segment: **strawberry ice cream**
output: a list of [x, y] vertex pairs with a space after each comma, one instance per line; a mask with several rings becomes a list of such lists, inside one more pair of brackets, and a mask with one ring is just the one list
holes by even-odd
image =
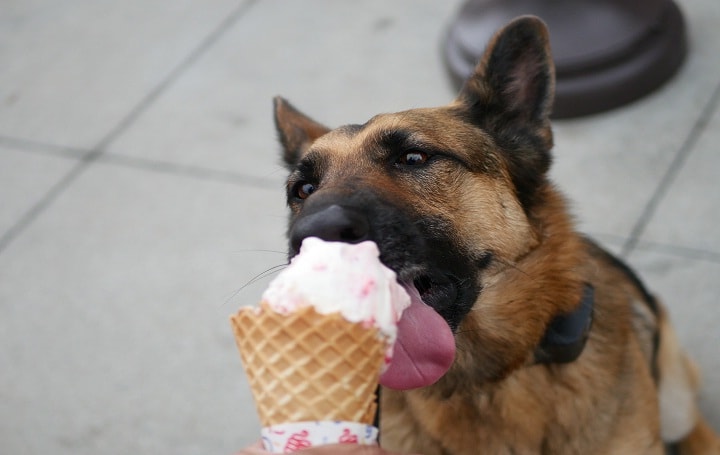
[[348, 321], [377, 328], [388, 344], [386, 363], [390, 360], [397, 335], [397, 325], [402, 313], [410, 304], [410, 297], [405, 289], [397, 281], [396, 274], [380, 262], [378, 248], [374, 242], [367, 241], [356, 244], [324, 241], [310, 236], [304, 240], [299, 254], [292, 259], [291, 264], [272, 281], [262, 297], [262, 301], [279, 314], [287, 314], [311, 305], [318, 314], [340, 313]]

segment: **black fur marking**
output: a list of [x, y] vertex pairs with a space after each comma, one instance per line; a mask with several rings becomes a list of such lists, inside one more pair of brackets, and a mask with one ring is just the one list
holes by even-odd
[[[411, 208], [398, 206], [367, 188], [355, 188], [350, 184], [346, 193], [319, 193], [306, 200], [291, 219], [288, 233], [290, 257], [297, 254], [302, 239], [309, 236], [324, 238], [330, 233], [338, 231], [327, 225], [327, 220], [317, 216], [332, 207], [334, 211], [346, 211], [349, 217], [333, 216], [338, 220], [361, 216], [367, 224], [362, 240], [372, 240], [378, 245], [382, 262], [397, 273], [399, 281], [421, 283], [423, 300], [437, 311], [448, 323], [452, 329], [456, 330], [477, 299], [480, 289], [476, 279], [478, 268], [488, 266], [492, 256], [488, 254], [475, 258], [458, 248], [452, 241], [448, 221], [436, 218], [419, 218], [411, 212]], [[325, 240], [343, 240], [337, 237]]]
[[[651, 294], [635, 272], [625, 263], [599, 246], [591, 239], [584, 237], [583, 239], [591, 252], [595, 255], [601, 256], [603, 260], [610, 264], [610, 266], [620, 271], [633, 285], [642, 294], [642, 300], [648, 307], [655, 317], [659, 317], [660, 310], [659, 305], [655, 297]], [[651, 373], [656, 383], [659, 381], [659, 367], [657, 359], [660, 343], [660, 331], [656, 329], [652, 336], [652, 344]]]
[[[411, 130], [397, 129], [391, 130], [382, 130], [377, 133], [374, 140], [385, 152], [389, 152], [391, 157], [399, 157], [400, 154], [412, 151], [419, 151], [428, 153], [431, 156], [453, 156], [457, 162], [468, 168], [471, 167], [451, 151], [440, 147], [436, 144], [426, 142], [420, 139], [418, 134], [413, 133]], [[384, 157], [388, 153], [383, 153]]]
[[659, 316], [659, 307], [655, 298], [648, 290], [635, 272], [627, 264], [597, 245], [597, 243], [587, 237], [582, 238], [593, 254], [600, 256], [613, 267], [620, 271], [632, 282], [634, 286], [642, 295], [644, 301], [655, 316]]
[[541, 139], [531, 131], [524, 129], [516, 129], [510, 128], [502, 131], [497, 137], [498, 144], [503, 151], [502, 155], [506, 162], [518, 199], [525, 210], [527, 214], [532, 207], [540, 203], [537, 190], [547, 181], [546, 173], [553, 161], [549, 150], [545, 150]]
[[335, 131], [337, 132], [341, 132], [347, 135], [348, 136], [353, 136], [362, 131], [365, 126], [366, 125], [352, 124], [348, 124], [337, 128]]
[[402, 150], [413, 147], [412, 134], [410, 131], [402, 130], [385, 130], [378, 133], [377, 143], [383, 147], [392, 150]]
[[287, 180], [286, 187], [286, 194], [288, 206], [294, 209], [296, 205], [303, 202], [296, 196], [295, 191], [297, 185], [305, 182], [314, 184], [316, 187], [319, 186], [324, 170], [327, 165], [327, 159], [321, 154], [311, 152], [304, 156], [301, 160], [295, 167], [294, 171], [290, 175]]

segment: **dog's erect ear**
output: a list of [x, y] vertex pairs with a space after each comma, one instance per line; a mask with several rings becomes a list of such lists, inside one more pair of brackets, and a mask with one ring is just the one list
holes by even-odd
[[539, 18], [532, 16], [523, 16], [514, 20], [498, 32], [490, 42], [482, 59], [475, 69], [474, 73], [466, 82], [457, 99], [481, 116], [502, 114], [505, 118], [513, 118], [523, 122], [545, 122], [549, 117], [553, 101], [554, 85], [554, 67], [550, 53], [548, 29]]
[[466, 82], [455, 103], [460, 106], [469, 120], [491, 134], [502, 150], [518, 197], [523, 206], [528, 209], [534, 205], [538, 196], [537, 189], [545, 180], [545, 175], [552, 161], [550, 152], [553, 140], [549, 117], [553, 101], [554, 87], [554, 67], [550, 53], [548, 32], [544, 23], [534, 16], [524, 16], [514, 20], [496, 34], [489, 44], [473, 75]]
[[274, 114], [276, 127], [283, 150], [283, 157], [284, 161], [288, 167], [293, 167], [297, 162], [302, 154], [313, 141], [319, 137], [329, 132], [328, 128], [311, 119], [296, 109], [287, 101], [281, 97], [274, 97]]

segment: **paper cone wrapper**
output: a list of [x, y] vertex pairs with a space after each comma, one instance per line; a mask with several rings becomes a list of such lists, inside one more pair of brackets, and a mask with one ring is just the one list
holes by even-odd
[[377, 443], [378, 430], [375, 426], [359, 423], [338, 421], [334, 422], [324, 421], [314, 422], [299, 422], [275, 425], [270, 427], [264, 427], [261, 431], [263, 446], [268, 452], [277, 453], [290, 453], [300, 450], [321, 445], [334, 444], [350, 444], [373, 445]]
[[348, 321], [338, 313], [326, 315], [317, 313], [313, 307], [303, 307], [289, 314], [279, 314], [262, 302], [259, 309], [246, 307], [230, 318], [237, 343], [255, 401], [262, 426], [267, 427], [285, 423], [323, 421], [341, 421], [368, 424], [373, 423], [376, 407], [376, 391], [381, 368], [384, 363], [386, 346], [377, 329]]

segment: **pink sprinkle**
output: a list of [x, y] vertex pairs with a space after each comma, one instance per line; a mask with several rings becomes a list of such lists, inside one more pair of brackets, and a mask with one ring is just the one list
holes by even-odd
[[371, 279], [369, 279], [361, 289], [360, 292], [360, 297], [364, 298], [365, 297], [369, 296], [374, 289], [376, 285], [376, 284], [375, 280]]

